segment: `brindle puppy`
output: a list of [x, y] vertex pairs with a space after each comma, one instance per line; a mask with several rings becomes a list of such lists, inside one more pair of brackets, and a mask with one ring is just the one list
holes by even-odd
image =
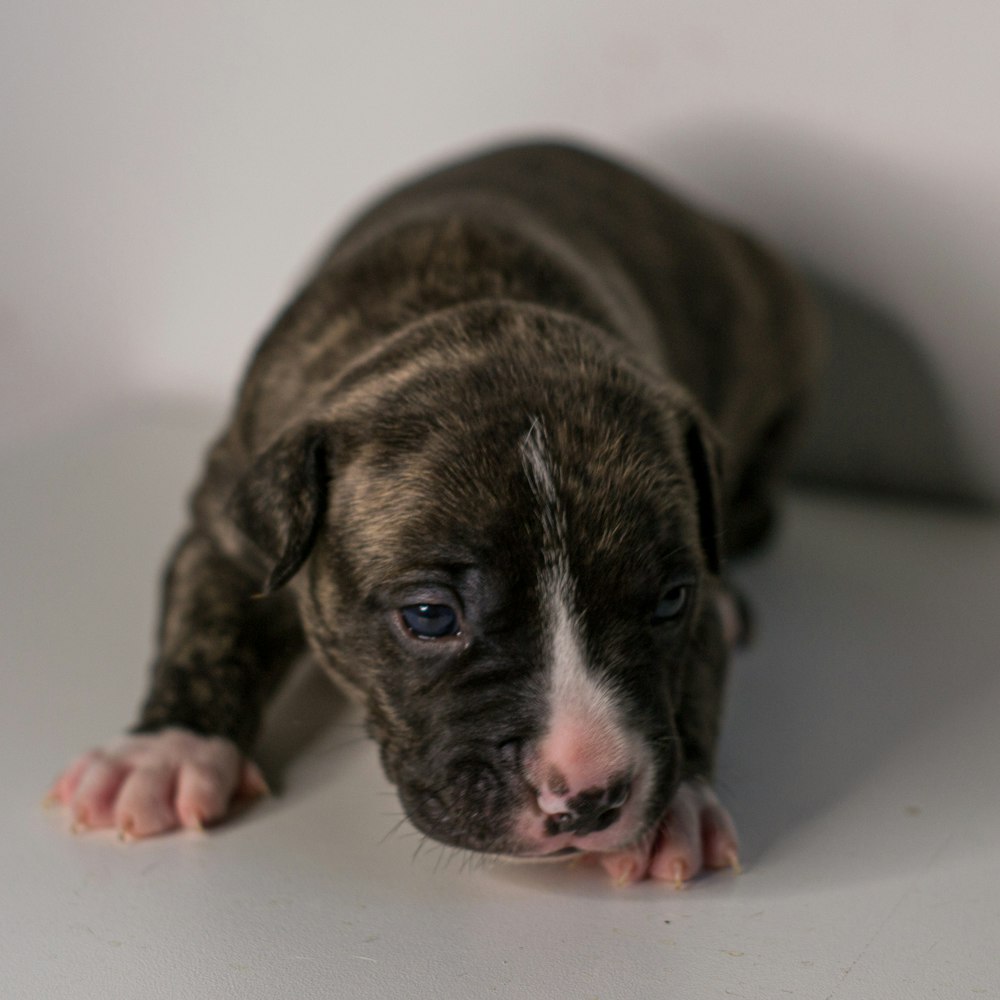
[[433, 173], [384, 198], [339, 240], [263, 341], [249, 368], [232, 421], [212, 450], [192, 504], [192, 520], [169, 565], [153, 684], [133, 736], [72, 764], [53, 790], [82, 826], [114, 826], [132, 838], [219, 821], [235, 795], [264, 787], [249, 757], [265, 703], [287, 666], [305, 647], [363, 701], [388, 774], [413, 825], [442, 842], [517, 857], [594, 851], [621, 882], [649, 875], [680, 883], [704, 868], [736, 863], [737, 843], [730, 819], [710, 790], [727, 656], [740, 624], [721, 577], [724, 557], [759, 542], [771, 522], [773, 491], [813, 376], [818, 351], [813, 314], [800, 282], [757, 241], [696, 211], [629, 170], [578, 148], [538, 143], [493, 151]]

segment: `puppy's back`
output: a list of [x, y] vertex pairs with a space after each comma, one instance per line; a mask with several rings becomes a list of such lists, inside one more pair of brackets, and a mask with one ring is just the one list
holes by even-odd
[[738, 228], [712, 218], [633, 169], [593, 151], [565, 143], [535, 142], [504, 147], [446, 166], [392, 192], [356, 222], [335, 246], [333, 258], [408, 219], [431, 216], [473, 219], [520, 230], [527, 240], [544, 244], [578, 276], [575, 309], [587, 319], [597, 319], [637, 350], [646, 365], [659, 367], [690, 390], [736, 452], [741, 454], [789, 399], [803, 399], [814, 379], [821, 354], [819, 324], [812, 300], [801, 279], [777, 254]]

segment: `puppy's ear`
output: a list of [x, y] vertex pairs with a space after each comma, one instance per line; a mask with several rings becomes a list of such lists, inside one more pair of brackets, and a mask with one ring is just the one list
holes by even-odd
[[326, 509], [329, 469], [328, 428], [308, 422], [285, 432], [256, 457], [250, 469], [238, 483], [228, 502], [227, 511], [240, 531], [253, 543], [265, 558], [268, 573], [263, 587], [265, 594], [277, 590], [290, 580], [302, 565], [312, 548]]
[[692, 407], [686, 407], [682, 414], [683, 446], [696, 493], [697, 515], [700, 540], [708, 567], [713, 574], [720, 575], [723, 560], [722, 537], [722, 522], [721, 471], [722, 451], [721, 442], [704, 417]]

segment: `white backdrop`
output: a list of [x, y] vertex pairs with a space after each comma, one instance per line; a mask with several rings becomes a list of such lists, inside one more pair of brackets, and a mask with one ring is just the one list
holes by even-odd
[[337, 223], [390, 180], [413, 168], [484, 140], [536, 132], [570, 134], [619, 148], [709, 204], [747, 222], [900, 316], [929, 353], [987, 489], [1000, 497], [1000, 114], [1000, 6], [994, 0], [941, 2], [747, 0], [547, 0], [297, 3], [4, 0], [0, 41], [0, 444], [23, 444], [49, 428], [127, 395], [227, 397], [254, 339]]

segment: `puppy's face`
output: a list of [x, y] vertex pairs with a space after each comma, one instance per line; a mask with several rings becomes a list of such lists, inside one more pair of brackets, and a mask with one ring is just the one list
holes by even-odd
[[[718, 628], [706, 597], [712, 576], [705, 554], [705, 505], [677, 422], [643, 399], [634, 387], [595, 379], [589, 384], [523, 393], [485, 391], [468, 371], [465, 394], [453, 385], [429, 405], [426, 391], [368, 418], [353, 443], [342, 434], [322, 518], [305, 568], [294, 583], [311, 644], [337, 673], [362, 694], [385, 768], [413, 825], [440, 842], [471, 849], [523, 856], [618, 849], [640, 838], [661, 815], [677, 783], [681, 759], [675, 716], [684, 671], [695, 669], [707, 629]], [[470, 394], [479, 406], [448, 406]]]

